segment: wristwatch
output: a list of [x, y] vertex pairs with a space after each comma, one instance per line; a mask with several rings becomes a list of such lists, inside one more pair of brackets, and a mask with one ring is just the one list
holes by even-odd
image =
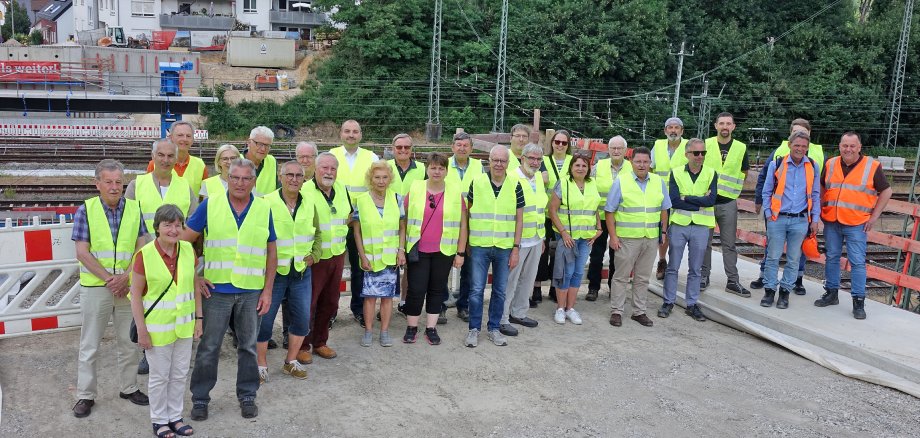
[[517, 248], [520, 249], [521, 247], [521, 245], [519, 244], [513, 244], [513, 248]]

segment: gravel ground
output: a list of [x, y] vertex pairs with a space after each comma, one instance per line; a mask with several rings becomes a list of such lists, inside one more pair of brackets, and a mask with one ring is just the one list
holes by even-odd
[[[340, 301], [342, 317], [332, 330], [330, 345], [340, 353], [334, 360], [314, 359], [308, 381], [297, 381], [280, 373], [281, 350], [270, 350], [270, 379], [259, 392], [260, 416], [253, 420], [241, 419], [233, 393], [234, 357], [228, 341], [221, 356], [220, 380], [212, 392], [211, 419], [194, 423], [197, 436], [499, 436], [520, 437], [553, 436], [780, 436], [813, 437], [920, 436], [920, 404], [917, 399], [891, 389], [847, 378], [750, 335], [711, 322], [699, 323], [677, 311], [667, 320], [655, 318], [655, 328], [646, 328], [626, 319], [622, 328], [609, 327], [606, 294], [596, 303], [579, 303], [585, 325], [555, 325], [551, 318], [552, 303], [546, 301], [530, 315], [541, 322], [536, 329], [525, 329], [505, 347], [492, 346], [483, 335], [479, 347], [472, 350], [461, 345], [467, 329], [451, 309], [449, 323], [439, 329], [445, 344], [430, 347], [421, 338], [417, 344], [364, 348], [357, 344], [362, 330], [347, 316], [348, 296]], [[73, 436], [150, 436], [148, 410], [117, 398], [111, 332], [103, 342], [99, 364], [100, 393], [93, 414], [84, 420], [72, 417], [78, 330], [0, 340], [0, 381], [4, 394], [0, 436], [57, 435], [64, 431]], [[405, 320], [396, 316], [390, 333], [401, 337]], [[650, 297], [649, 308], [657, 307], [661, 300]]]

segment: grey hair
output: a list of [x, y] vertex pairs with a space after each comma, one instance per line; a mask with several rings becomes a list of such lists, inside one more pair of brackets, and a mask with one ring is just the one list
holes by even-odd
[[151, 154], [156, 154], [158, 147], [162, 144], [167, 144], [172, 145], [178, 153], [178, 146], [174, 143], [167, 137], [156, 140], [152, 143]]
[[512, 135], [517, 131], [524, 131], [528, 136], [532, 133], [530, 127], [524, 124], [517, 124], [512, 127], [510, 131]]
[[699, 138], [694, 137], [688, 140], [685, 146], [685, 149], [691, 146], [691, 145], [699, 143], [699, 144], [703, 144], [705, 149], [705, 141]]
[[297, 170], [302, 170], [302, 168], [299, 162], [295, 160], [290, 160], [283, 163], [279, 170], [279, 172], [283, 171], [287, 166], [296, 166]]
[[391, 145], [395, 145], [395, 142], [399, 140], [404, 138], [408, 138], [410, 141], [410, 146], [412, 142], [412, 139], [410, 135], [405, 133], [400, 133], [393, 137], [391, 144]]
[[116, 160], [112, 159], [103, 159], [96, 165], [95, 170], [95, 178], [98, 180], [100, 176], [103, 171], [118, 171], [124, 175], [124, 165], [120, 162]]
[[322, 152], [317, 156], [316, 161], [317, 165], [319, 164], [320, 160], [325, 158], [329, 158], [333, 159], [336, 164], [337, 168], [339, 164], [337, 157], [335, 155], [330, 152]]
[[249, 139], [254, 139], [256, 136], [261, 135], [266, 137], [273, 141], [275, 136], [273, 131], [267, 127], [261, 125], [252, 129], [249, 136]]
[[611, 147], [615, 141], [623, 142], [622, 143], [624, 148], [627, 148], [627, 142], [625, 138], [620, 135], [617, 135], [613, 137], [608, 141], [608, 147]]
[[229, 168], [230, 173], [235, 168], [242, 167], [246, 167], [250, 169], [253, 177], [257, 177], [257, 168], [251, 160], [241, 157], [232, 161]]
[[240, 152], [234, 145], [230, 144], [223, 144], [217, 149], [214, 160], [214, 166], [216, 171], [220, 174], [220, 168], [219, 164], [222, 153], [228, 151], [228, 150], [233, 151], [238, 158], [240, 156]]
[[192, 131], [193, 135], [196, 129], [194, 125], [191, 122], [183, 120], [180, 120], [175, 122], [170, 126], [169, 130], [169, 134], [173, 134], [176, 127], [178, 126], [185, 125], [190, 127]]
[[789, 137], [788, 140], [789, 144], [791, 145], [793, 141], [794, 140], [798, 138], [802, 138], [809, 142], [810, 144], [810, 135], [805, 131], [799, 130], [795, 130], [797, 131], [792, 132]]
[[510, 153], [508, 147], [500, 144], [499, 144], [492, 147], [489, 153], [489, 157], [491, 158], [496, 152], [502, 152], [510, 156]]
[[527, 154], [536, 152], [540, 154], [542, 157], [543, 153], [543, 148], [540, 146], [534, 143], [529, 143], [524, 146], [524, 147], [522, 151], [522, 156]]
[[160, 206], [155, 212], [153, 222], [153, 227], [155, 235], [159, 237], [158, 228], [160, 224], [165, 222], [168, 223], [178, 221], [182, 224], [184, 229], [185, 220], [184, 216], [180, 209], [176, 205], [167, 203]]
[[318, 149], [317, 145], [313, 142], [307, 141], [301, 141], [299, 142], [298, 142], [295, 148], [295, 153], [296, 155], [296, 150], [303, 146], [307, 146], [312, 148], [315, 153], [318, 153]]

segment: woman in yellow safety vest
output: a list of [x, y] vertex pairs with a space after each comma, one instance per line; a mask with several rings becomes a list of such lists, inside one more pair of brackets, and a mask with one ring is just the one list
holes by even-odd
[[135, 254], [130, 291], [132, 312], [137, 329], [137, 344], [145, 350], [149, 366], [149, 383], [150, 412], [154, 434], [159, 437], [188, 436], [194, 433], [193, 428], [184, 422], [182, 415], [193, 340], [200, 338], [202, 331], [201, 298], [194, 290], [196, 257], [192, 244], [178, 239], [184, 228], [184, 218], [179, 208], [171, 204], [165, 204], [156, 209], [152, 226], [157, 237]]
[[231, 144], [224, 144], [219, 147], [215, 155], [214, 165], [217, 175], [210, 177], [203, 181], [198, 195], [203, 199], [208, 197], [210, 193], [225, 193], [227, 186], [227, 176], [229, 171], [230, 163], [235, 159], [239, 158], [240, 154], [237, 148]]
[[466, 255], [467, 227], [467, 212], [460, 185], [456, 184], [445, 184], [449, 163], [445, 155], [433, 151], [428, 157], [427, 180], [414, 182], [411, 186], [405, 200], [407, 222], [404, 240], [409, 253], [418, 254], [407, 265], [408, 287], [404, 310], [407, 316], [407, 326], [403, 343], [414, 343], [417, 337], [419, 318], [424, 302], [427, 315], [425, 335], [429, 344], [438, 345], [441, 341], [436, 328], [438, 318], [448, 294], [447, 283], [452, 266], [460, 269], [464, 263]]
[[[571, 149], [571, 140], [569, 132], [565, 130], [557, 130], [550, 141], [552, 153], [543, 158], [546, 176], [545, 187], [550, 188], [555, 187], [558, 181], [566, 177], [572, 160]], [[551, 251], [551, 243], [557, 239], [555, 233], [549, 232], [545, 234], [545, 249], [541, 255], [536, 279], [537, 283], [544, 281], [552, 280], [552, 274], [554, 266], [555, 251]], [[531, 307], [536, 307], [538, 302], [542, 302], [542, 292], [540, 287], [535, 285], [531, 300]], [[556, 292], [555, 287], [551, 285], [549, 292], [550, 299], [556, 300]], [[552, 227], [547, 208], [545, 226], [548, 231]]]
[[597, 209], [600, 199], [595, 182], [587, 175], [590, 171], [590, 161], [587, 155], [578, 154], [571, 160], [568, 171], [568, 177], [561, 179], [554, 188], [549, 206], [550, 218], [561, 244], [557, 244], [555, 260], [556, 264], [553, 273], [553, 284], [556, 288], [557, 306], [553, 320], [558, 324], [564, 324], [566, 319], [577, 325], [582, 323], [580, 315], [574, 308], [578, 291], [583, 278], [584, 269], [594, 242], [602, 233]]
[[401, 236], [405, 236], [405, 217], [400, 196], [389, 188], [394, 179], [392, 170], [386, 161], [378, 160], [369, 167], [366, 173], [366, 184], [369, 196], [358, 196], [352, 222], [361, 268], [364, 271], [362, 297], [364, 301], [363, 309], [366, 326], [360, 345], [367, 347], [371, 346], [376, 302], [380, 298], [381, 331], [379, 341], [381, 346], [388, 347], [393, 344], [388, 331], [392, 307], [392, 299], [397, 295], [399, 282], [397, 266], [401, 267], [405, 266], [404, 240]]

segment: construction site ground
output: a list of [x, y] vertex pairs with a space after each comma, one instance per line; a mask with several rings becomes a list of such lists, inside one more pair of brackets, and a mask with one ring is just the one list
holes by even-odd
[[[463, 347], [467, 326], [450, 309], [448, 324], [439, 328], [444, 344], [430, 347], [421, 336], [418, 343], [366, 348], [358, 345], [362, 330], [350, 316], [347, 293], [340, 299], [340, 317], [332, 329], [329, 344], [339, 352], [333, 360], [315, 358], [305, 382], [281, 374], [282, 350], [269, 351], [270, 377], [258, 393], [259, 417], [251, 420], [241, 418], [234, 392], [236, 358], [229, 337], [225, 338], [217, 386], [213, 389], [209, 421], [192, 422], [198, 436], [497, 436], [520, 437], [553, 436], [780, 436], [813, 437], [917, 436], [920, 432], [920, 403], [911, 395], [839, 375], [764, 340], [712, 322], [696, 322], [677, 308], [669, 319], [654, 318], [655, 326], [648, 329], [626, 318], [622, 328], [610, 327], [606, 289], [597, 302], [579, 302], [585, 325], [556, 325], [551, 318], [554, 303], [546, 300], [529, 314], [541, 323], [536, 329], [525, 328], [504, 347], [493, 346], [483, 334], [478, 349]], [[32, 436], [68, 434], [74, 436], [149, 436], [149, 411], [119, 398], [114, 366], [112, 329], [106, 333], [99, 359], [99, 394], [91, 417], [75, 419], [70, 410], [74, 402], [79, 330], [0, 340], [0, 383], [3, 393], [1, 436]], [[396, 315], [389, 332], [398, 337], [405, 331], [405, 319]], [[660, 299], [650, 294], [649, 308], [660, 306]], [[138, 378], [145, 388], [146, 376]], [[191, 408], [186, 395], [186, 413]]]

